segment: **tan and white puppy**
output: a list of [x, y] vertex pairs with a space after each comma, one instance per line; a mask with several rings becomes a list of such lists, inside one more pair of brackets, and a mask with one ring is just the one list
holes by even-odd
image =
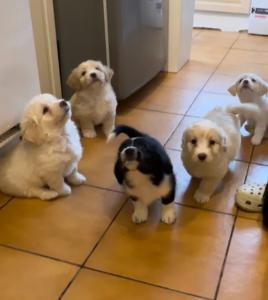
[[67, 85], [76, 91], [71, 98], [71, 102], [73, 115], [73, 118], [80, 129], [83, 137], [92, 138], [96, 136], [95, 125], [102, 125], [105, 135], [108, 136], [112, 131], [114, 127], [115, 121], [117, 102], [115, 94], [111, 84], [111, 79], [113, 75], [113, 71], [109, 67], [105, 66], [99, 61], [88, 60], [80, 64], [72, 71], [67, 80]]
[[204, 117], [187, 128], [184, 132], [182, 140], [182, 149], [181, 156], [184, 166], [190, 175], [193, 177], [201, 179], [200, 185], [194, 195], [194, 197], [197, 202], [204, 203], [208, 201], [227, 172], [229, 164], [234, 159], [240, 148], [241, 138], [239, 130], [240, 128], [240, 122], [238, 117], [233, 114], [229, 113], [223, 108], [215, 108]]
[[[237, 111], [240, 117], [242, 126], [245, 121], [246, 121], [245, 129], [253, 134], [252, 143], [256, 145], [260, 144], [264, 135], [266, 126], [268, 120], [267, 113], [267, 105], [268, 105], [266, 96], [268, 91], [268, 83], [261, 78], [257, 75], [252, 73], [244, 73], [246, 74], [241, 74], [233, 84], [228, 90], [233, 96], [239, 95], [238, 96], [241, 103], [254, 103], [258, 108], [257, 110], [254, 106], [250, 106], [245, 105], [239, 108], [239, 106], [233, 107], [233, 112]], [[256, 127], [256, 117], [259, 121]]]
[[85, 177], [77, 171], [77, 166], [82, 154], [82, 149], [78, 132], [74, 122], [70, 120], [71, 112], [69, 104], [65, 100], [60, 100], [49, 94], [42, 94], [35, 97], [30, 101], [25, 110], [21, 122], [22, 140], [10, 151], [0, 158], [0, 190], [5, 193], [13, 196], [24, 197], [35, 197], [46, 200], [54, 199], [59, 196], [69, 195], [71, 191], [70, 185], [79, 185], [85, 182]]

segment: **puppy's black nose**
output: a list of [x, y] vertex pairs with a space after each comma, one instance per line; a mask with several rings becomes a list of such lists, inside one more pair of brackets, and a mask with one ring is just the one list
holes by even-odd
[[59, 104], [59, 106], [63, 108], [68, 106], [67, 102], [65, 100], [61, 100]]
[[97, 79], [97, 74], [94, 72], [90, 74], [91, 78], [95, 79], [96, 77]]
[[243, 86], [244, 84], [245, 86], [249, 84], [249, 82], [246, 78], [243, 82]]
[[198, 158], [200, 161], [204, 161], [206, 159], [207, 155], [204, 153], [200, 153], [199, 155], [198, 153]]

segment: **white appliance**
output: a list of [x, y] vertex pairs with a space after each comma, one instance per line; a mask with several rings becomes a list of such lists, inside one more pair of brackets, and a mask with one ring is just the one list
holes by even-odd
[[[28, 0], [2, 0], [0, 3], [0, 38], [1, 42], [0, 53], [0, 89], [1, 93], [0, 104], [0, 136], [19, 123], [20, 117], [25, 105], [29, 99], [40, 92], [39, 80], [32, 27], [29, 4]], [[0, 138], [0, 144], [2, 143]]]
[[251, 10], [249, 20], [249, 27], [248, 32], [252, 34], [268, 35], [268, 1], [266, 0], [252, 0]]

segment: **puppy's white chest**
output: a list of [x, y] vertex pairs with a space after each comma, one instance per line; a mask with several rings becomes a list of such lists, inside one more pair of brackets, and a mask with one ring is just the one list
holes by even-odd
[[126, 176], [125, 185], [126, 192], [131, 196], [134, 196], [148, 205], [155, 200], [156, 200], [167, 195], [171, 188], [170, 177], [167, 175], [165, 175], [161, 183], [157, 186], [151, 182], [150, 175], [146, 175], [137, 170], [133, 171], [129, 171]]

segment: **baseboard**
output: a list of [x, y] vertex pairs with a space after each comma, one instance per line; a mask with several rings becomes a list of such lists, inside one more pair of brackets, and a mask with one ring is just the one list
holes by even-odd
[[237, 32], [241, 31], [248, 30], [249, 20], [249, 16], [244, 14], [234, 14], [224, 13], [210, 12], [206, 12], [196, 11], [194, 15], [194, 28], [207, 28], [218, 29], [224, 31], [232, 31]]

